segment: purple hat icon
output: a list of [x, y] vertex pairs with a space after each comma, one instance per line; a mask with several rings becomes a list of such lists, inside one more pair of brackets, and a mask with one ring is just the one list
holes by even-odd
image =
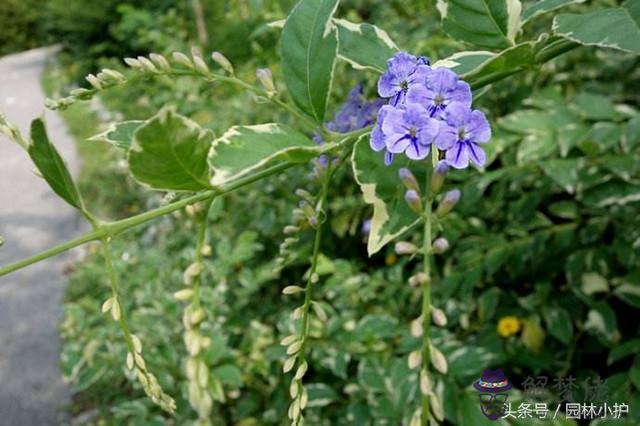
[[512, 385], [506, 377], [501, 369], [494, 370], [486, 369], [483, 373], [481, 378], [473, 384], [474, 388], [480, 392], [487, 393], [500, 393], [505, 392], [511, 389]]

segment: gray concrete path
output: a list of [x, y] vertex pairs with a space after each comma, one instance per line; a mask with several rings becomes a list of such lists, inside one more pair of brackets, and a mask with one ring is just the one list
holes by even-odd
[[[0, 425], [24, 426], [58, 425], [67, 423], [65, 408], [69, 403], [69, 390], [63, 382], [60, 366], [60, 345], [58, 326], [62, 316], [61, 304], [66, 280], [62, 273], [63, 263], [69, 259], [68, 254], [52, 258], [0, 278]], [[0, 136], [0, 233], [7, 241], [0, 249], [0, 265], [4, 265], [58, 244], [81, 233], [82, 223], [75, 211], [56, 196], [42, 179], [33, 173], [34, 166], [22, 148]], [[52, 55], [51, 49], [37, 49], [19, 54], [0, 58], [0, 109], [27, 135], [30, 121], [44, 112], [44, 94], [40, 84], [45, 63]], [[78, 170], [78, 163], [72, 139], [67, 133], [61, 116], [47, 110], [45, 117], [50, 137], [74, 173]]]

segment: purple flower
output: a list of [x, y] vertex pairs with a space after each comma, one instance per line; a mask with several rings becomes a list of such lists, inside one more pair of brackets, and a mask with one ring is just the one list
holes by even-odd
[[388, 69], [381, 77], [378, 82], [378, 92], [381, 97], [386, 98], [391, 98], [390, 103], [395, 106], [404, 102], [404, 98], [409, 88], [425, 79], [427, 75], [431, 72], [431, 68], [427, 65], [428, 61], [425, 57], [418, 58], [405, 52], [397, 52], [388, 62]]
[[413, 84], [409, 89], [407, 93], [407, 102], [422, 104], [428, 111], [431, 117], [441, 117], [442, 113], [451, 102], [459, 102], [467, 106], [471, 107], [472, 95], [470, 87], [466, 82], [459, 79], [458, 75], [454, 72], [447, 68], [440, 67], [432, 70], [426, 74], [420, 84]]
[[363, 84], [356, 84], [349, 93], [347, 100], [336, 114], [333, 120], [325, 124], [326, 128], [332, 131], [340, 133], [345, 133], [363, 128], [373, 123], [380, 108], [385, 101], [379, 99], [369, 102], [366, 101], [363, 95]]
[[470, 161], [476, 165], [482, 167], [486, 161], [486, 154], [479, 144], [486, 143], [491, 137], [491, 128], [484, 114], [478, 110], [471, 110], [469, 106], [458, 102], [453, 102], [446, 108], [444, 116], [445, 121], [455, 132], [456, 140], [450, 147], [441, 149], [446, 149], [446, 159], [449, 165], [455, 168], [460, 169], [468, 167]]
[[405, 153], [410, 159], [419, 160], [426, 158], [429, 154], [431, 145], [440, 134], [441, 128], [447, 126], [442, 126], [440, 121], [432, 118], [428, 114], [425, 108], [417, 104], [408, 104], [398, 108], [392, 108], [386, 112], [385, 116], [382, 123], [382, 130], [386, 147], [389, 152], [394, 154]]

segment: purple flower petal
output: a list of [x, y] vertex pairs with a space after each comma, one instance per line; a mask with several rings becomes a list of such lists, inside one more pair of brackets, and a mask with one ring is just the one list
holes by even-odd
[[425, 158], [429, 155], [430, 151], [430, 145], [423, 145], [416, 140], [410, 143], [406, 149], [405, 153], [407, 157], [413, 160], [421, 160]]
[[456, 129], [450, 126], [443, 121], [439, 120], [434, 120], [438, 122], [439, 126], [437, 135], [435, 139], [435, 143], [438, 148], [442, 150], [447, 150], [454, 146], [457, 140]]
[[386, 153], [385, 151], [384, 163], [386, 166], [390, 166], [392, 163], [394, 159], [394, 154], [387, 151]]
[[428, 87], [435, 92], [439, 93], [443, 93], [455, 89], [459, 79], [457, 74], [449, 69], [444, 67], [440, 67], [434, 69], [429, 75], [426, 82]]
[[395, 96], [398, 92], [399, 86], [395, 75], [388, 71], [381, 76], [378, 82], [378, 93], [381, 97], [388, 98]]
[[382, 129], [382, 124], [384, 121], [388, 112], [393, 107], [386, 105], [379, 110], [378, 116], [376, 124], [373, 130], [371, 135], [370, 144], [371, 148], [376, 152], [380, 151], [385, 148], [385, 137], [384, 133]]
[[469, 154], [465, 143], [461, 142], [457, 142], [452, 148], [446, 151], [446, 155], [445, 157], [449, 165], [457, 169], [463, 169], [468, 167], [469, 161]]
[[389, 72], [393, 74], [398, 78], [404, 79], [414, 72], [417, 66], [417, 59], [416, 57], [405, 52], [397, 52], [388, 62], [388, 68]]
[[467, 124], [470, 118], [471, 112], [470, 108], [464, 104], [459, 102], [453, 102], [445, 108], [444, 116], [444, 120], [451, 126], [457, 129], [462, 127]]
[[473, 110], [471, 114], [469, 122], [466, 128], [469, 139], [477, 143], [484, 143], [488, 142], [491, 137], [491, 128], [487, 119], [484, 113], [478, 110]]
[[486, 155], [483, 149], [479, 145], [472, 142], [466, 142], [467, 148], [469, 155], [469, 159], [475, 164], [480, 167], [484, 166], [486, 162]]
[[459, 80], [456, 84], [455, 88], [451, 91], [447, 97], [447, 102], [460, 102], [470, 107], [472, 102], [472, 93], [469, 84], [463, 81]]

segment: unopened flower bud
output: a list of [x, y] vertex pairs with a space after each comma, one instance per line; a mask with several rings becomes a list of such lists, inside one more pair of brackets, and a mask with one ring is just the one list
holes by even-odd
[[419, 186], [417, 181], [414, 175], [409, 169], [405, 168], [400, 168], [398, 172], [400, 178], [407, 189], [416, 191], [418, 194], [420, 191]]
[[231, 74], [234, 74], [234, 70], [233, 67], [229, 61], [222, 53], [215, 51], [214, 51], [211, 56], [213, 60], [217, 63], [226, 71]]
[[443, 185], [449, 166], [445, 160], [440, 160], [434, 169], [433, 175], [430, 184], [430, 189], [434, 194], [439, 192]]
[[192, 69], [194, 68], [194, 64], [188, 56], [181, 52], [173, 52], [172, 56], [175, 61], [180, 64], [188, 68]]
[[142, 64], [137, 59], [128, 57], [123, 59], [125, 60], [124, 61], [129, 67], [138, 69], [142, 68]]
[[295, 194], [299, 197], [308, 201], [311, 202], [313, 201], [313, 196], [308, 191], [298, 188], [295, 192]]
[[88, 82], [97, 90], [101, 90], [102, 88], [102, 83], [95, 75], [91, 74], [90, 74], [85, 77]]
[[450, 212], [459, 200], [461, 193], [459, 189], [453, 189], [455, 190], [448, 191], [440, 203], [436, 211], [437, 215], [441, 217], [444, 216]]
[[143, 69], [148, 72], [153, 73], [159, 73], [159, 72], [155, 65], [147, 58], [143, 56], [138, 56], [138, 60], [141, 64]]
[[300, 229], [300, 228], [296, 226], [289, 225], [284, 227], [283, 233], [286, 235], [294, 234], [298, 232]]
[[273, 93], [276, 91], [273, 80], [271, 71], [267, 68], [261, 68], [256, 70], [256, 76], [263, 86], [268, 92]]
[[432, 250], [434, 254], [440, 254], [445, 252], [449, 247], [449, 243], [447, 239], [442, 237], [440, 237], [435, 240], [432, 245]]
[[299, 206], [302, 209], [306, 216], [310, 217], [315, 215], [315, 211], [311, 205], [306, 201], [302, 200], [304, 201], [300, 201]]
[[126, 77], [121, 73], [115, 70], [109, 69], [103, 69], [101, 73], [105, 75], [106, 77], [116, 81], [117, 82], [122, 82], [126, 81]]
[[171, 71], [171, 67], [169, 63], [166, 58], [162, 55], [156, 53], [152, 53], [148, 56], [154, 64], [163, 71], [165, 72], [169, 72]]
[[433, 321], [437, 326], [444, 327], [447, 325], [447, 319], [445, 313], [440, 309], [433, 307], [432, 308], [431, 312]]
[[423, 272], [419, 272], [409, 278], [409, 284], [413, 286], [421, 285], [425, 284], [428, 280], [428, 278], [427, 274]]
[[400, 241], [402, 242], [397, 242], [395, 245], [395, 251], [398, 255], [402, 255], [413, 254], [417, 251], [417, 247], [413, 244], [409, 242], [405, 241]]
[[406, 191], [405, 196], [405, 200], [411, 209], [418, 214], [422, 214], [422, 206], [419, 194], [414, 190], [411, 189]]
[[204, 75], [208, 75], [210, 71], [208, 66], [202, 57], [194, 55], [193, 60], [195, 67], [197, 71]]
[[184, 289], [174, 293], [174, 298], [177, 300], [181, 301], [185, 301], [190, 300], [193, 296], [194, 292], [190, 289]]
[[93, 92], [91, 90], [84, 88], [79, 88], [71, 90], [70, 94], [78, 99], [82, 100], [86, 100], [91, 98]]

